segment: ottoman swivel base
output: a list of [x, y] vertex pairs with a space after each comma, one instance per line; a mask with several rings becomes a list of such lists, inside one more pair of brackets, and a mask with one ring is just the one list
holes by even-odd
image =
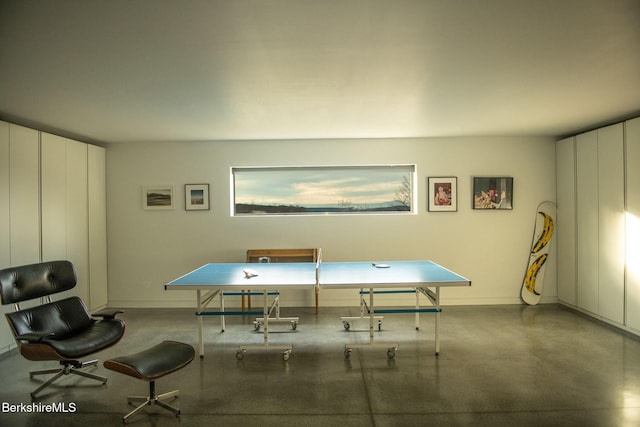
[[130, 396], [126, 399], [129, 404], [143, 402], [122, 418], [124, 424], [129, 418], [147, 406], [157, 405], [172, 412], [177, 416], [181, 413], [179, 409], [162, 401], [178, 397], [178, 390], [160, 394], [156, 394], [155, 387], [155, 380], [184, 367], [192, 361], [195, 355], [193, 347], [187, 344], [173, 341], [165, 341], [145, 351], [127, 356], [119, 357], [105, 361], [103, 365], [108, 369], [128, 375], [149, 382], [149, 396]]
[[140, 405], [123, 417], [123, 422], [126, 423], [127, 419], [139, 412], [146, 406], [157, 405], [172, 412], [176, 415], [180, 415], [180, 409], [162, 401], [173, 398], [178, 397], [179, 390], [176, 390], [158, 395], [155, 393], [155, 381], [149, 381], [149, 396], [127, 396], [127, 403], [130, 404], [142, 402]]

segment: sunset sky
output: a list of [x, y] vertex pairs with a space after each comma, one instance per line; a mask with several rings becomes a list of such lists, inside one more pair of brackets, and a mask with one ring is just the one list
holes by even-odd
[[252, 169], [248, 171], [236, 170], [235, 177], [235, 203], [260, 204], [285, 204], [309, 206], [314, 205], [336, 205], [346, 202], [356, 204], [369, 204], [389, 202], [395, 199], [395, 195], [401, 185], [403, 177], [410, 177], [411, 173], [406, 169], [394, 168], [382, 171], [365, 168], [357, 170], [353, 169], [303, 168], [264, 169], [266, 170]]

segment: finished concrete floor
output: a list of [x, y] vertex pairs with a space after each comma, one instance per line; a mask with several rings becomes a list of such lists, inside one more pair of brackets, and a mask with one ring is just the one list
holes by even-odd
[[[400, 343], [395, 358], [388, 359], [384, 348], [355, 350], [347, 360], [343, 351], [345, 343], [364, 342], [368, 339], [367, 322], [355, 321], [349, 332], [344, 329], [339, 316], [357, 314], [357, 308], [321, 308], [318, 316], [309, 308], [284, 308], [281, 316], [301, 316], [295, 332], [286, 324], [270, 326], [270, 343], [293, 343], [293, 352], [286, 362], [278, 350], [256, 350], [247, 352], [243, 360], [236, 360], [236, 351], [241, 344], [262, 344], [262, 332], [255, 332], [250, 316], [228, 317], [226, 331], [221, 334], [219, 318], [205, 317], [205, 358], [196, 358], [186, 368], [157, 381], [158, 393], [180, 388], [180, 396], [172, 402], [183, 411], [179, 418], [154, 405], [129, 420], [131, 426], [268, 426], [289, 427], [312, 426], [523, 426], [640, 426], [640, 339], [557, 305], [525, 306], [520, 305], [445, 307], [442, 314], [440, 356], [434, 354], [433, 314], [422, 314], [420, 330], [415, 329], [413, 315], [387, 315], [375, 339]], [[126, 403], [126, 396], [147, 394], [148, 383], [97, 366], [92, 371], [110, 377], [106, 385], [69, 375], [41, 394], [38, 403], [75, 407], [75, 413], [10, 412], [9, 405], [32, 404], [29, 393], [44, 380], [40, 378], [29, 379], [28, 371], [54, 366], [53, 362], [29, 362], [14, 351], [0, 358], [0, 426], [119, 426], [123, 415], [134, 408]], [[197, 321], [192, 309], [128, 309], [121, 317], [128, 324], [125, 336], [118, 345], [96, 355], [102, 360], [143, 350], [165, 339], [184, 341], [197, 347]]]

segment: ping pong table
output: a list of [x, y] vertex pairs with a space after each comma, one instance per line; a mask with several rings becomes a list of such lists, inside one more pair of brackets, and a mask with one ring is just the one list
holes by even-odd
[[[283, 351], [283, 359], [288, 360], [293, 345], [274, 345], [269, 343], [269, 320], [283, 320], [271, 318], [274, 308], [279, 310], [279, 294], [289, 289], [360, 289], [361, 306], [366, 306], [366, 313], [361, 313], [361, 317], [369, 320], [369, 341], [365, 343], [346, 344], [344, 350], [345, 358], [349, 357], [353, 348], [376, 347], [385, 347], [389, 358], [394, 357], [399, 344], [374, 341], [374, 324], [381, 314], [416, 313], [416, 328], [419, 328], [419, 313], [435, 313], [435, 354], [440, 354], [440, 287], [471, 286], [470, 280], [431, 261], [351, 262], [323, 262], [320, 255], [316, 263], [264, 263], [260, 264], [238, 263], [214, 263], [206, 264], [166, 284], [164, 290], [195, 290], [199, 331], [199, 343], [200, 357], [204, 357], [203, 328], [203, 317], [210, 315], [226, 316], [233, 315], [263, 314], [263, 345], [241, 345], [236, 354], [238, 359], [242, 359], [246, 351], [252, 349], [275, 349]], [[238, 294], [239, 288], [263, 296], [263, 312], [227, 311], [224, 307], [224, 292]], [[374, 296], [383, 293], [407, 292], [416, 293], [416, 306], [391, 309], [375, 309]], [[207, 306], [217, 295], [220, 300], [220, 310], [208, 310]], [[421, 308], [419, 298], [422, 294], [431, 304]], [[274, 296], [274, 302], [269, 305], [269, 296]], [[354, 318], [342, 318], [343, 323]], [[365, 300], [365, 296], [369, 296], [369, 304]], [[297, 321], [297, 317], [285, 320]]]

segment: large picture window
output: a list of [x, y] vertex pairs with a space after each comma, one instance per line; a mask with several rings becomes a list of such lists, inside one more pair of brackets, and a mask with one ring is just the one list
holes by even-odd
[[277, 167], [235, 167], [231, 169], [232, 190], [231, 213], [236, 216], [254, 215], [364, 214], [381, 213], [407, 214], [414, 212], [414, 199], [415, 165], [402, 165], [380, 166], [370, 166]]

